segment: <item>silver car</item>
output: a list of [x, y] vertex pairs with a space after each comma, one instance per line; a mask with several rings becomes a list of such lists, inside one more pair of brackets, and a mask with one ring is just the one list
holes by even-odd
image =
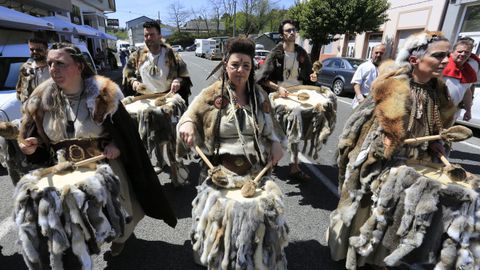
[[351, 83], [352, 78], [356, 70], [360, 64], [366, 61], [362, 59], [342, 57], [332, 57], [322, 61], [323, 66], [318, 75], [318, 79], [317, 83], [324, 86], [331, 88], [333, 92], [337, 95], [341, 95], [347, 92], [353, 92], [353, 86]]

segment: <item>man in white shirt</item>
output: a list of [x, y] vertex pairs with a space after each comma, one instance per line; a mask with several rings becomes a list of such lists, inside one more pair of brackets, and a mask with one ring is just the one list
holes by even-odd
[[365, 97], [369, 94], [372, 83], [378, 76], [378, 67], [382, 60], [384, 53], [385, 55], [386, 48], [384, 44], [379, 44], [373, 48], [371, 60], [363, 63], [358, 67], [352, 78], [351, 82], [353, 85], [355, 96], [352, 103], [352, 107], [355, 108], [360, 103], [364, 101]]
[[[472, 54], [473, 45], [474, 45], [473, 39], [469, 38], [460, 38], [455, 44], [447, 66], [444, 68], [443, 75], [449, 91], [450, 97], [455, 104], [461, 108], [466, 109], [462, 120], [469, 121], [471, 118], [471, 110], [473, 99], [474, 84], [477, 80], [477, 75], [479, 71], [479, 58], [474, 54]], [[461, 113], [458, 109], [457, 116]]]

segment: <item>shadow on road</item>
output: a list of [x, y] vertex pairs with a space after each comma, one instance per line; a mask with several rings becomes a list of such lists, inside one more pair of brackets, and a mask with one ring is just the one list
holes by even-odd
[[318, 241], [314, 240], [310, 240], [306, 241], [292, 242], [285, 248], [288, 264], [288, 270], [314, 270], [327, 269], [331, 270], [340, 269], [344, 269], [344, 262], [335, 262], [330, 259], [330, 252], [328, 247], [321, 245]]
[[118, 257], [112, 257], [110, 252], [104, 253], [104, 258], [107, 263], [106, 269], [118, 270], [121, 269], [133, 269], [137, 270], [148, 269], [193, 269], [207, 269], [195, 264], [193, 260], [192, 247], [190, 241], [185, 241], [183, 245], [175, 245], [160, 241], [149, 241], [132, 236], [127, 242], [123, 251]]
[[[304, 172], [309, 174], [312, 179], [305, 182], [300, 182], [289, 179], [288, 180], [289, 166], [276, 167], [274, 171], [278, 178], [284, 181], [288, 184], [293, 185], [300, 190], [297, 192], [289, 192], [285, 193], [285, 196], [300, 196], [299, 205], [309, 205], [315, 208], [331, 211], [336, 208], [338, 201], [336, 194], [329, 190], [321, 180], [317, 178], [301, 163], [301, 167]], [[321, 172], [329, 179], [325, 179], [329, 181], [331, 179], [337, 179], [338, 175], [338, 170], [335, 166], [319, 165], [311, 165]], [[337, 183], [332, 183], [335, 187], [335, 193], [337, 188]]]
[[18, 253], [16, 253], [12, 255], [6, 256], [2, 254], [2, 250], [3, 248], [4, 247], [0, 246], [0, 263], [1, 269], [13, 269], [18, 270], [27, 269], [27, 268], [24, 262], [22, 255]]

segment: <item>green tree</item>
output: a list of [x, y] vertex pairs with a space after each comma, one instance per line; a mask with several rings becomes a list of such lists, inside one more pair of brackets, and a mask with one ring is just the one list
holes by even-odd
[[321, 46], [330, 43], [336, 34], [347, 34], [360, 33], [370, 31], [377, 31], [380, 25], [389, 20], [386, 12], [389, 8], [389, 4], [387, 0], [311, 0], [304, 3], [298, 3], [289, 10], [289, 17], [295, 19], [300, 23], [301, 33], [304, 37], [310, 39], [313, 43], [311, 55], [312, 60], [317, 60], [319, 56]]

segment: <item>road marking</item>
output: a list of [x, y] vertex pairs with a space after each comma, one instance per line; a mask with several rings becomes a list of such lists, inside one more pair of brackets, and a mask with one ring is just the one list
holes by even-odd
[[348, 105], [351, 105], [351, 101], [349, 102], [339, 98], [337, 98], [337, 100]]
[[2, 221], [2, 223], [0, 223], [0, 240], [7, 234], [14, 225], [14, 223], [11, 217], [9, 217]]
[[459, 143], [464, 144], [471, 147], [478, 149], [480, 149], [480, 147], [476, 145], [466, 142], [461, 142]]
[[314, 166], [310, 160], [306, 158], [303, 154], [299, 153], [298, 158], [299, 156], [299, 160], [303, 162], [307, 167], [316, 177], [318, 179], [329, 189], [329, 191], [339, 198], [338, 189], [330, 180], [330, 179]]

